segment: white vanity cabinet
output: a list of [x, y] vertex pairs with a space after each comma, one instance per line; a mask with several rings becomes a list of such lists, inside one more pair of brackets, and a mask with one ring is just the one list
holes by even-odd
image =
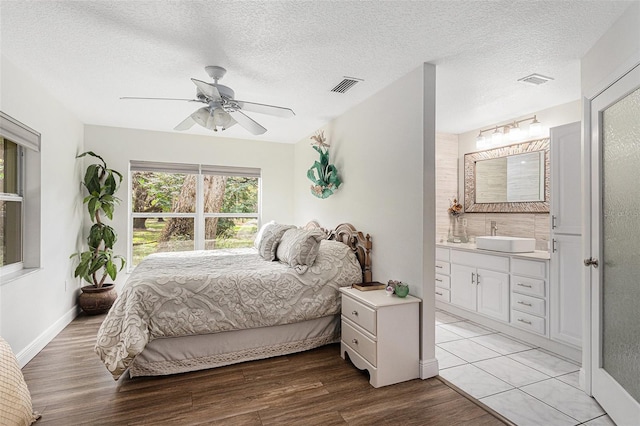
[[505, 322], [509, 321], [509, 257], [455, 250], [451, 250], [450, 256], [451, 260], [450, 289], [450, 303], [461, 307]]
[[554, 340], [581, 348], [582, 340], [582, 256], [581, 235], [567, 235], [555, 234], [553, 240], [553, 249], [551, 255], [551, 278], [553, 283], [551, 287], [550, 298], [551, 302], [550, 337]]
[[580, 348], [582, 343], [582, 275], [584, 267], [582, 263], [581, 234], [582, 219], [581, 212], [581, 175], [580, 162], [574, 160], [581, 156], [581, 124], [577, 122], [550, 129], [550, 158], [551, 172], [550, 176], [551, 194], [551, 283], [549, 297], [551, 303], [549, 317], [551, 339]]
[[352, 288], [339, 288], [342, 295], [342, 320], [341, 355], [344, 360], [347, 354], [352, 363], [358, 368], [369, 372], [371, 385], [376, 388], [418, 378], [420, 373], [419, 360], [419, 311], [420, 299], [409, 295], [404, 298], [387, 295], [385, 290], [362, 291]]
[[450, 302], [450, 250], [446, 248], [436, 247], [435, 272], [435, 299], [446, 302]]
[[518, 258], [513, 258], [511, 265], [511, 276], [512, 280], [511, 291], [511, 324], [515, 326], [537, 334], [548, 335], [548, 278], [548, 260], [534, 260]]

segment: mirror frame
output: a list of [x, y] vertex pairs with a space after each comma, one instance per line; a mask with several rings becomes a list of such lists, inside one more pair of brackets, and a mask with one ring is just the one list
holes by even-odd
[[[550, 209], [550, 138], [544, 138], [482, 151], [464, 154], [464, 212], [470, 213], [548, 213]], [[528, 202], [475, 203], [476, 192], [476, 162], [491, 159], [538, 151], [544, 151], [544, 201]]]

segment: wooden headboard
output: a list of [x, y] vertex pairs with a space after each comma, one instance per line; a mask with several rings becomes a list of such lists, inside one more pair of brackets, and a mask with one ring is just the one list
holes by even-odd
[[334, 230], [328, 230], [321, 227], [317, 221], [312, 221], [306, 224], [304, 229], [320, 229], [325, 232], [328, 240], [333, 240], [341, 242], [347, 245], [354, 252], [362, 270], [363, 282], [372, 282], [371, 257], [370, 252], [372, 248], [371, 236], [356, 230], [354, 226], [348, 223], [339, 224]]

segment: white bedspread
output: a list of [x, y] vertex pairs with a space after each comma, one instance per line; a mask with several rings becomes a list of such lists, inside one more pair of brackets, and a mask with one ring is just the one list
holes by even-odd
[[326, 240], [321, 242], [319, 254], [313, 266], [301, 275], [287, 265], [263, 260], [254, 249], [240, 249], [152, 254], [144, 259], [135, 269], [99, 330], [95, 350], [115, 379], [123, 373], [137, 354], [141, 353], [148, 342], [157, 338], [210, 333], [293, 323], [340, 313], [340, 299], [336, 288], [361, 282], [361, 269], [353, 253], [342, 243]]

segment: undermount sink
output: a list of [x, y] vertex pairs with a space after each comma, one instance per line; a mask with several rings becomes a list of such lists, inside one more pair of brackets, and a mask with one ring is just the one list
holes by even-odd
[[496, 251], [512, 253], [522, 253], [535, 251], [535, 239], [531, 238], [527, 238], [503, 236], [482, 236], [476, 238], [476, 247], [479, 249], [491, 250]]

